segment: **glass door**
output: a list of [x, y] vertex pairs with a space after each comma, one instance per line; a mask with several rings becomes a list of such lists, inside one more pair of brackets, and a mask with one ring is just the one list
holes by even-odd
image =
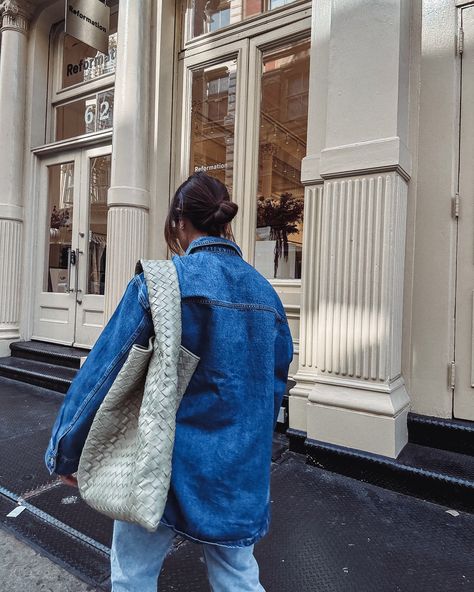
[[91, 348], [103, 327], [104, 291], [106, 266], [107, 193], [110, 182], [110, 146], [80, 150], [45, 159], [41, 163], [39, 188], [40, 197], [37, 275], [37, 293], [34, 323], [33, 338], [42, 340]]
[[224, 182], [229, 188], [232, 198], [240, 207], [233, 225], [234, 234], [246, 260], [271, 281], [281, 298], [287, 313], [297, 353], [298, 349], [304, 214], [304, 187], [301, 182], [302, 160], [306, 155], [308, 111], [311, 17], [294, 13], [292, 23], [275, 25], [274, 19], [263, 19], [257, 29], [228, 30], [233, 42], [221, 37], [207, 37], [205, 43], [184, 48], [180, 62], [180, 102], [177, 106], [175, 129], [179, 130], [180, 137], [173, 150], [176, 160], [175, 187], [192, 172], [202, 170]]
[[79, 347], [91, 347], [98, 337], [103, 327], [105, 277], [106, 271], [107, 223], [107, 195], [110, 184], [111, 158], [110, 146], [86, 150], [82, 151], [81, 186], [80, 192], [81, 198], [81, 204], [79, 216], [78, 241], [78, 251], [76, 269], [76, 324], [74, 344]]
[[304, 187], [301, 181], [301, 164], [306, 152], [308, 109], [310, 44], [309, 21], [303, 20], [295, 24], [250, 39], [249, 62], [249, 105], [247, 114], [245, 206], [244, 242], [248, 251], [248, 258], [262, 274], [276, 286], [300, 285], [303, 238]]
[[[175, 182], [176, 186], [195, 171], [204, 171], [216, 177], [226, 184], [233, 200], [239, 204], [243, 186], [242, 167], [245, 143], [245, 134], [241, 133], [245, 125], [247, 68], [248, 64], [248, 47], [246, 41], [227, 44], [224, 50], [220, 48], [213, 49], [212, 45], [205, 51], [184, 59], [180, 64], [181, 95], [181, 107], [178, 111], [178, 120], [175, 129], [182, 129], [181, 136], [175, 146], [174, 154], [178, 155]], [[239, 219], [234, 226], [234, 232], [239, 235]]]

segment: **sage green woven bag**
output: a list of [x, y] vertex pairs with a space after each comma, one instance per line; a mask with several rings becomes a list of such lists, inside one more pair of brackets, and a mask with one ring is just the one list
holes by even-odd
[[112, 518], [138, 524], [151, 531], [158, 527], [166, 503], [170, 482], [177, 409], [198, 362], [199, 358], [181, 346], [181, 299], [175, 265], [170, 261], [141, 261], [147, 286], [155, 334], [149, 341], [148, 347], [133, 345], [126, 360], [96, 414], [81, 456], [77, 477], [81, 496], [91, 507]]

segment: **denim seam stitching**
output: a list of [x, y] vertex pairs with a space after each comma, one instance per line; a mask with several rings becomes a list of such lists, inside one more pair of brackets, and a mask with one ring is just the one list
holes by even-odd
[[250, 541], [249, 545], [243, 545], [248, 546], [252, 544], [257, 541], [260, 537], [264, 535], [268, 529], [269, 525], [268, 519], [265, 519], [264, 525], [253, 535], [249, 537], [239, 539], [236, 541], [226, 541], [218, 542], [208, 541], [194, 537], [185, 532], [178, 529], [175, 526], [168, 523], [162, 518], [160, 522], [164, 524], [167, 527], [173, 529], [176, 533], [181, 535], [193, 541], [210, 545], [232, 547], [232, 543], [234, 546], [241, 546], [242, 543], [247, 543]]
[[194, 247], [189, 254], [195, 251], [204, 250], [210, 252], [216, 252], [227, 253], [225, 254], [240, 256], [240, 254], [234, 248], [223, 245], [205, 244], [201, 244]]
[[185, 297], [182, 301], [199, 303], [219, 306], [227, 308], [233, 308], [241, 310], [247, 310], [251, 311], [256, 310], [260, 310], [273, 313], [280, 321], [284, 320], [276, 309], [270, 306], [258, 304], [237, 303], [233, 303], [224, 301], [219, 301], [211, 299], [199, 297]]
[[144, 290], [145, 282], [140, 279], [139, 275], [135, 275], [133, 279], [134, 279], [134, 283], [136, 284], [138, 292], [138, 298], [140, 302], [140, 303], [145, 310], [148, 311], [150, 307], [148, 299], [146, 298], [144, 294]]
[[235, 250], [241, 256], [241, 251], [239, 247], [232, 242], [227, 239], [223, 239], [222, 237], [213, 237], [213, 239], [206, 238], [198, 239], [192, 242], [196, 244], [191, 243], [191, 244], [185, 252], [186, 255], [190, 254], [194, 249], [200, 246], [213, 245], [226, 245], [230, 248]]

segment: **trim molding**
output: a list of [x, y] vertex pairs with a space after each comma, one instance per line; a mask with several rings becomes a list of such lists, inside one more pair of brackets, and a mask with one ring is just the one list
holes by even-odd
[[387, 171], [396, 171], [406, 180], [411, 179], [412, 169], [412, 162], [411, 153], [399, 137], [391, 137], [323, 149], [319, 155], [309, 155], [303, 159], [301, 181], [306, 184], [320, 183], [322, 179]]

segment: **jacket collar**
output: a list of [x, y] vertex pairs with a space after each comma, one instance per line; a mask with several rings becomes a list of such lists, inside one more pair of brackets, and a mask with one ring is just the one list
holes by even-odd
[[188, 255], [195, 250], [208, 247], [224, 247], [224, 248], [236, 251], [238, 255], [242, 256], [241, 250], [236, 243], [230, 240], [223, 237], [208, 236], [204, 236], [198, 238], [191, 242], [185, 252], [185, 255]]

